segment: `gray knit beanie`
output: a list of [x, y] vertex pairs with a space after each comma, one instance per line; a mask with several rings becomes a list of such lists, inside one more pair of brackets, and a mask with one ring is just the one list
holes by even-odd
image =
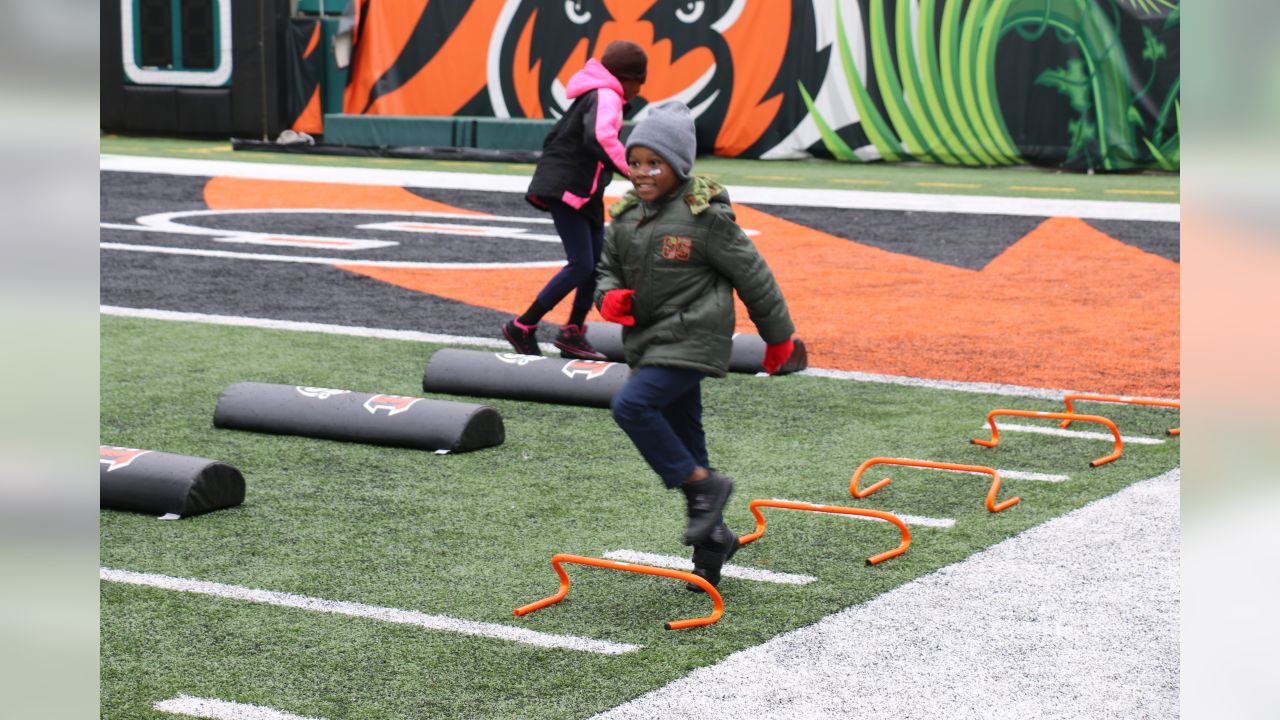
[[688, 179], [696, 153], [696, 141], [694, 121], [687, 106], [680, 101], [669, 101], [649, 106], [646, 117], [635, 126], [625, 143], [627, 151], [638, 145], [651, 149], [663, 158], [675, 171], [680, 179]]

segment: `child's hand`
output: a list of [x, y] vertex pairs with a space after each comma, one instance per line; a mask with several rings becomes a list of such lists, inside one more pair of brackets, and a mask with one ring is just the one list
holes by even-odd
[[762, 366], [764, 371], [770, 375], [774, 375], [790, 357], [794, 350], [794, 342], [793, 338], [789, 338], [782, 343], [772, 344], [767, 344]]
[[617, 323], [624, 326], [634, 326], [635, 320], [631, 313], [632, 309], [632, 297], [635, 291], [631, 289], [616, 289], [607, 292], [603, 298], [600, 310], [602, 316], [608, 321]]

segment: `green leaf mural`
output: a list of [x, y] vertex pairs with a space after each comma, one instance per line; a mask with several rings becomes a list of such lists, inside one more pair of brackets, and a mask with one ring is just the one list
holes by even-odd
[[1054, 88], [1068, 97], [1072, 108], [1081, 113], [1086, 112], [1092, 105], [1092, 86], [1082, 60], [1071, 60], [1065, 69], [1052, 69], [1046, 70], [1035, 80], [1036, 84], [1046, 85]]
[[[884, 161], [913, 160], [977, 166], [1025, 163], [1009, 130], [997, 86], [997, 63], [1002, 41], [1014, 33], [1026, 42], [1056, 42], [1069, 57], [1062, 66], [1041, 68], [1031, 84], [1051, 88], [1064, 96], [1076, 116], [1066, 120], [1065, 164], [1072, 167], [1120, 170], [1146, 167], [1177, 170], [1178, 131], [1168, 132], [1171, 111], [1176, 112], [1179, 85], [1176, 62], [1169, 68], [1170, 49], [1162, 34], [1179, 25], [1179, 4], [1173, 0], [835, 0], [837, 56], [864, 135]], [[840, 136], [841, 125], [819, 115], [806, 88], [803, 96], [825, 147], [835, 158], [861, 160]], [[865, 38], [846, 37], [844, 16], [866, 10]], [[1156, 87], [1163, 93], [1168, 93], [1157, 105], [1147, 96]]]

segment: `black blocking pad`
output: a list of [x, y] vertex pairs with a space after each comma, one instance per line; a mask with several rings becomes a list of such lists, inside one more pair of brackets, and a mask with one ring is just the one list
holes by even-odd
[[240, 505], [245, 499], [245, 481], [241, 473], [233, 466], [209, 459], [141, 449], [102, 445], [100, 449], [100, 504], [102, 508], [184, 517]]
[[505, 439], [503, 419], [495, 409], [481, 405], [406, 396], [364, 393], [339, 389], [247, 382], [230, 385], [219, 397], [213, 420], [214, 427], [437, 451], [463, 452], [501, 445]]
[[630, 372], [626, 364], [501, 353], [473, 351], [447, 348], [435, 351], [424, 370], [423, 391], [451, 394], [523, 400], [562, 404], [608, 407], [613, 396], [629, 380]]
[[[767, 344], [756, 334], [738, 333], [733, 336], [729, 371], [734, 372], [755, 374], [763, 371], [762, 364]], [[623, 327], [615, 323], [587, 323], [586, 328], [587, 341], [598, 351], [614, 362], [625, 362], [625, 356], [622, 333]], [[776, 374], [781, 375], [796, 372], [807, 368], [807, 351], [802, 340], [795, 338], [793, 354], [782, 366]]]

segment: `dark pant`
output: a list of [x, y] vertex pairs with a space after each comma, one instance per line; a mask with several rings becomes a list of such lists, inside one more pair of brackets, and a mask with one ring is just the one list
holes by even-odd
[[591, 308], [595, 287], [595, 267], [600, 258], [603, 246], [604, 228], [594, 224], [585, 217], [562, 202], [549, 200], [548, 207], [565, 252], [568, 264], [552, 277], [535, 298], [545, 309], [553, 308], [572, 291], [577, 290], [571, 307], [583, 315]]
[[672, 489], [679, 487], [698, 466], [709, 467], [702, 418], [700, 384], [706, 375], [696, 370], [646, 366], [634, 370], [628, 382], [614, 396], [611, 403], [612, 415], [616, 422], [630, 438], [648, 464], [661, 477], [663, 484]]

